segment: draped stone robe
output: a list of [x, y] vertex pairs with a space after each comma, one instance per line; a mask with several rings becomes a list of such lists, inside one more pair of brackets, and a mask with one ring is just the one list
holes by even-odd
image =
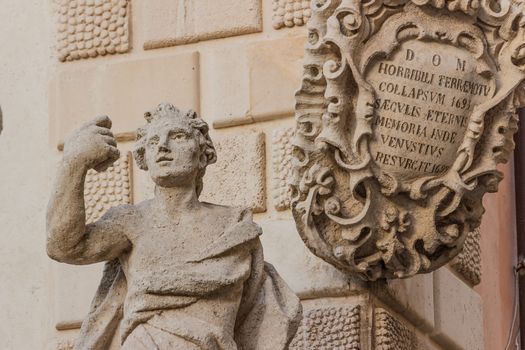
[[[271, 265], [264, 262], [259, 236], [262, 230], [252, 221], [249, 211], [211, 205], [206, 203], [217, 219], [211, 233], [195, 232], [195, 240], [179, 242], [173, 245], [189, 247], [182, 252], [170, 246], [172, 242], [161, 235], [149, 235], [145, 227], [139, 226], [151, 224], [151, 220], [142, 220], [138, 212], [129, 213], [132, 207], [116, 209], [102, 218], [96, 225], [114, 224], [115, 217], [123, 216], [137, 220], [133, 224], [140, 228], [126, 234], [133, 247], [126, 254], [106, 264], [101, 283], [94, 299], [88, 316], [83, 323], [79, 339], [75, 346], [76, 350], [106, 350], [120, 327], [122, 350], [155, 349], [198, 349], [207, 350], [264, 349], [273, 350], [286, 349], [297, 329], [301, 314], [300, 301], [279, 276]], [[170, 229], [172, 237], [176, 237], [178, 228]], [[199, 240], [204, 236], [213, 238], [208, 241]], [[144, 264], [150, 267], [144, 271]]]

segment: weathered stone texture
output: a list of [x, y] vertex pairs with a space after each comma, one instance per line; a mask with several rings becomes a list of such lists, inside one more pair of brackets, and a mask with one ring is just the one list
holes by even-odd
[[141, 9], [144, 27], [144, 49], [151, 49], [197, 42], [197, 41], [214, 39], [258, 32], [262, 30], [261, 0], [216, 0], [212, 1], [204, 0], [157, 0], [155, 1], [144, 1]]
[[124, 53], [130, 49], [129, 36], [129, 24], [130, 0], [55, 0], [58, 20], [58, 57], [60, 61], [70, 61], [85, 58], [92, 58], [109, 54]]
[[272, 20], [274, 29], [279, 29], [286, 27], [303, 26], [308, 20], [311, 17], [310, 0], [273, 0], [272, 6], [273, 8], [273, 15]]
[[249, 207], [256, 213], [266, 211], [265, 136], [261, 131], [218, 138], [215, 144], [218, 159], [216, 164], [208, 168], [205, 177], [205, 185], [201, 196], [201, 200], [223, 205]]
[[330, 306], [309, 310], [303, 317], [302, 323], [290, 345], [290, 350], [326, 350], [330, 349], [347, 350], [361, 350], [361, 306], [356, 306]]
[[394, 317], [384, 309], [379, 308], [374, 310], [375, 324], [375, 350], [415, 350], [415, 335], [408, 327]]
[[483, 326], [482, 303], [481, 297], [472, 289], [457, 277], [447, 268], [443, 268], [434, 272], [435, 326], [435, 332], [434, 339], [446, 348], [456, 348], [464, 350], [481, 350], [484, 348], [483, 335]]
[[86, 212], [86, 218], [88, 223], [94, 222], [100, 218], [109, 208], [122, 204], [130, 204], [132, 201], [131, 170], [131, 153], [128, 153], [115, 162], [113, 165], [103, 172], [98, 172], [92, 169], [88, 171], [85, 182], [84, 193]]
[[141, 125], [144, 111], [161, 101], [176, 101], [182, 108], [199, 110], [199, 56], [197, 52], [191, 52], [175, 55], [166, 55], [162, 57], [94, 65], [78, 66], [68, 66], [61, 69], [53, 83], [50, 93], [51, 136], [55, 145], [64, 140], [65, 136], [80, 124], [98, 115], [105, 114], [109, 115], [113, 122], [113, 130], [115, 134], [126, 132], [133, 132]]
[[480, 230], [476, 229], [468, 234], [461, 253], [451, 262], [451, 267], [456, 271], [469, 283], [473, 286], [478, 285], [481, 281], [482, 270], [481, 265], [481, 247], [480, 243], [481, 237]]
[[290, 197], [291, 195], [289, 183], [289, 176], [291, 175], [292, 167], [292, 150], [291, 139], [293, 136], [294, 128], [286, 128], [284, 129], [279, 129], [274, 131], [272, 137], [272, 158], [273, 176], [272, 195], [275, 207], [278, 210], [286, 210], [290, 208]]

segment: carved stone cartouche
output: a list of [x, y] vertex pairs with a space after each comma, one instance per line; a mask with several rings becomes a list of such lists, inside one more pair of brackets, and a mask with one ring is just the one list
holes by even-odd
[[525, 64], [525, 19], [523, 3], [518, 1], [404, 0], [312, 0], [312, 18], [309, 22], [302, 86], [296, 95], [296, 130], [293, 142], [294, 165], [291, 206], [300, 234], [312, 252], [342, 270], [368, 280], [383, 278], [403, 278], [435, 270], [455, 257], [459, 252], [468, 233], [479, 227], [483, 212], [482, 197], [487, 192], [495, 192], [502, 177], [496, 165], [506, 161], [514, 146], [512, 137], [517, 128], [516, 108], [521, 105]]
[[119, 327], [123, 350], [152, 349], [201, 349], [205, 350], [268, 349], [286, 349], [295, 334], [301, 318], [301, 305], [298, 298], [278, 275], [272, 266], [264, 262], [260, 239], [261, 229], [253, 222], [250, 211], [202, 202], [198, 200], [206, 167], [216, 161], [216, 153], [208, 131], [208, 125], [193, 112], [183, 112], [169, 104], [161, 104], [154, 112], [146, 113], [147, 125], [139, 129], [134, 155], [139, 168], [148, 171], [156, 185], [155, 198], [135, 205], [125, 204], [112, 208], [99, 219], [87, 225], [84, 198], [84, 180], [89, 169], [105, 170], [119, 157], [109, 118], [100, 117], [78, 129], [65, 144], [64, 157], [48, 210], [47, 229], [48, 233], [47, 250], [52, 259], [71, 264], [88, 264], [107, 261], [102, 280], [87, 317], [84, 321], [75, 348], [79, 350], [107, 350]]

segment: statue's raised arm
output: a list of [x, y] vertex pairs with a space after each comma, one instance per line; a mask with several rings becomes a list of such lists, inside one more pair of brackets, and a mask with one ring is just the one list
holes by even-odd
[[49, 256], [58, 261], [76, 264], [85, 264], [114, 259], [124, 250], [128, 248], [130, 244], [119, 226], [112, 224], [106, 220], [86, 226], [84, 198], [84, 182], [88, 169], [104, 170], [119, 158], [119, 152], [116, 146], [116, 142], [111, 131], [111, 120], [106, 116], [101, 116], [83, 125], [72, 134], [65, 143], [63, 159], [58, 170], [57, 178], [48, 208], [47, 217], [47, 251]]

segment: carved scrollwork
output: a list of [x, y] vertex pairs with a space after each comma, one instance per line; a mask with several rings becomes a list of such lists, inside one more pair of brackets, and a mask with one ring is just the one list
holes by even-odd
[[368, 280], [383, 278], [403, 278], [431, 271], [445, 264], [459, 253], [467, 234], [479, 226], [483, 212], [481, 201], [484, 193], [496, 191], [501, 175], [496, 168], [497, 164], [506, 161], [514, 146], [512, 136], [517, 128], [516, 108], [525, 102], [523, 83], [525, 76], [525, 3], [482, 0], [313, 0], [312, 16], [308, 24], [309, 38], [306, 50], [302, 87], [296, 94], [296, 129], [293, 141], [292, 209], [299, 231], [308, 247], [317, 255], [340, 269]]

